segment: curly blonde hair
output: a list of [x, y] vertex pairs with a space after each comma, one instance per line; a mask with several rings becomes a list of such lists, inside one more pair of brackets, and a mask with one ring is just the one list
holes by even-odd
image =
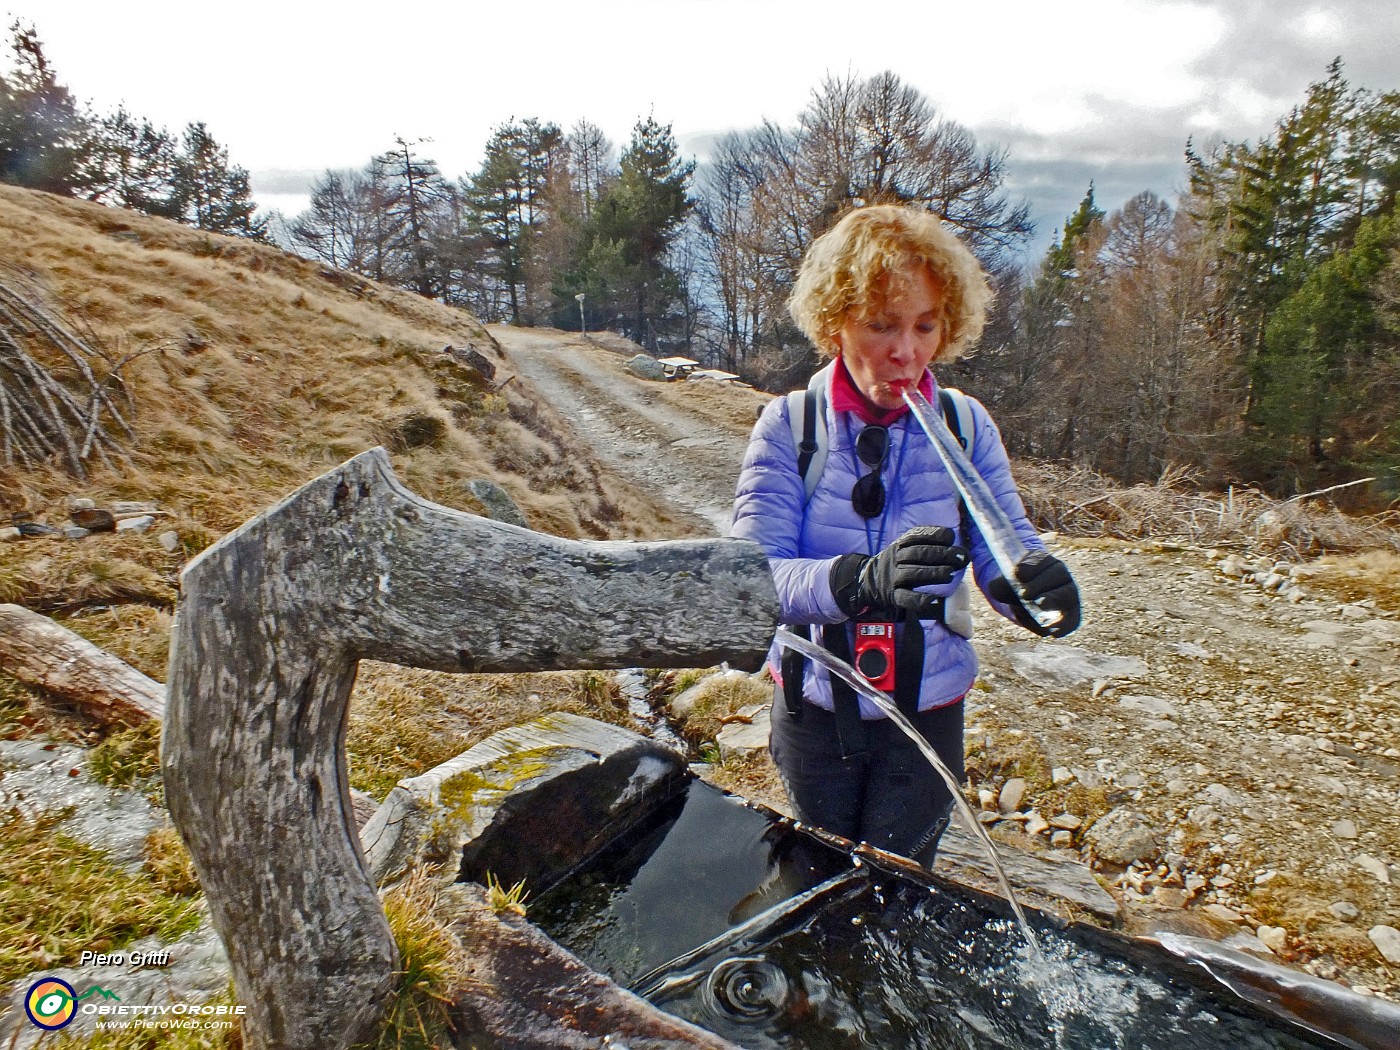
[[834, 357], [837, 351], [835, 335], [850, 316], [865, 317], [879, 311], [887, 299], [903, 290], [892, 283], [909, 271], [923, 266], [943, 292], [947, 336], [936, 362], [949, 362], [959, 357], [981, 336], [993, 294], [984, 271], [974, 254], [931, 212], [911, 206], [873, 205], [854, 209], [811, 245], [804, 259], [788, 304], [792, 318], [821, 354]]

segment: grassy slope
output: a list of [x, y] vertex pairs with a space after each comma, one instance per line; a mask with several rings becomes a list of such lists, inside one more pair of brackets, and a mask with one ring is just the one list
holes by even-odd
[[[52, 467], [0, 466], [0, 524], [19, 511], [61, 525], [70, 497], [155, 500], [171, 515], [145, 534], [97, 534], [76, 542], [40, 538], [0, 544], [0, 599], [41, 610], [162, 680], [178, 572], [186, 559], [299, 485], [374, 444], [389, 446], [397, 472], [410, 488], [439, 503], [481, 513], [465, 482], [484, 477], [504, 486], [537, 530], [586, 539], [685, 534], [686, 529], [559, 437], [565, 429], [549, 407], [518, 379], [497, 390], [441, 352], [444, 345], [472, 345], [496, 364], [498, 382], [511, 375], [511, 366], [473, 316], [259, 245], [107, 208], [0, 186], [0, 277], [36, 287], [47, 305], [115, 358], [150, 349], [123, 371], [134, 404], [127, 412], [139, 435], [126, 463], [79, 482]], [[421, 772], [496, 730], [549, 710], [573, 710], [626, 724], [627, 711], [599, 674], [449, 676], [366, 662], [351, 702], [351, 783], [380, 797], [400, 778]], [[0, 736], [16, 738], [46, 731], [94, 745], [106, 734], [0, 675]], [[63, 915], [40, 915], [0, 903], [0, 927], [13, 920], [47, 933], [0, 966], [0, 982], [45, 965], [64, 965], [95, 933], [73, 929], [65, 938]], [[123, 771], [154, 792], [155, 734], [134, 732], [114, 737]], [[115, 880], [87, 869], [103, 863], [74, 844], [68, 861], [47, 857], [43, 864], [85, 871], [89, 884]], [[29, 879], [43, 876], [8, 833], [0, 850]], [[99, 936], [117, 946], [142, 927], [139, 921], [104, 930]], [[186, 898], [156, 896], [147, 927]], [[168, 553], [155, 536], [168, 527], [180, 533], [180, 547]]]

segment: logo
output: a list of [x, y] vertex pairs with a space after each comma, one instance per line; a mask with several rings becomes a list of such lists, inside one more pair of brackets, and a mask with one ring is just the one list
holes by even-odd
[[77, 1004], [93, 996], [98, 996], [105, 1000], [114, 1000], [120, 1002], [120, 997], [115, 993], [95, 985], [91, 986], [81, 995], [77, 995], [72, 985], [58, 978], [44, 978], [32, 985], [25, 999], [26, 1012], [32, 1024], [49, 1031], [60, 1029], [71, 1023], [77, 1011]]
[[58, 1030], [69, 1024], [75, 1016], [77, 997], [74, 988], [63, 980], [55, 978], [44, 978], [31, 986], [25, 1000], [26, 1013], [33, 1024], [45, 1030]]

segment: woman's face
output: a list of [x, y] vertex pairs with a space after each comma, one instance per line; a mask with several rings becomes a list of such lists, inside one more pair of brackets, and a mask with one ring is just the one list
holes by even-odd
[[901, 407], [903, 391], [915, 388], [925, 369], [943, 347], [946, 331], [943, 288], [921, 267], [893, 274], [884, 285], [895, 290], [869, 312], [851, 310], [835, 335], [838, 352], [859, 390], [877, 407], [888, 409]]

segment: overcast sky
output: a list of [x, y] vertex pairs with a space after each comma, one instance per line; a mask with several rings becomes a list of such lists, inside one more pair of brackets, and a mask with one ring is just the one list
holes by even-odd
[[0, 0], [0, 9], [35, 26], [63, 83], [102, 113], [119, 104], [173, 130], [200, 119], [252, 175], [259, 200], [295, 210], [308, 179], [326, 168], [357, 167], [401, 137], [433, 140], [421, 149], [453, 177], [476, 169], [492, 125], [532, 115], [567, 127], [585, 117], [623, 146], [636, 119], [648, 113], [672, 125], [684, 151], [700, 155], [717, 134], [770, 119], [789, 125], [827, 71], [868, 76], [888, 68], [924, 93], [944, 116], [970, 127], [984, 147], [1005, 147], [1012, 192], [1029, 200], [1042, 247], [1094, 180], [1099, 205], [1111, 210], [1144, 188], [1169, 197], [1184, 185], [1183, 144], [1258, 138], [1292, 107], [1338, 54], [1352, 85], [1400, 90], [1400, 3], [1395, 0], [1227, 0], [1212, 4], [1158, 0], [987, 0], [949, 4], [932, 0], [802, 0], [540, 0], [517, 3], [382, 3], [369, 6], [291, 0], [209, 4], [147, 0]]

